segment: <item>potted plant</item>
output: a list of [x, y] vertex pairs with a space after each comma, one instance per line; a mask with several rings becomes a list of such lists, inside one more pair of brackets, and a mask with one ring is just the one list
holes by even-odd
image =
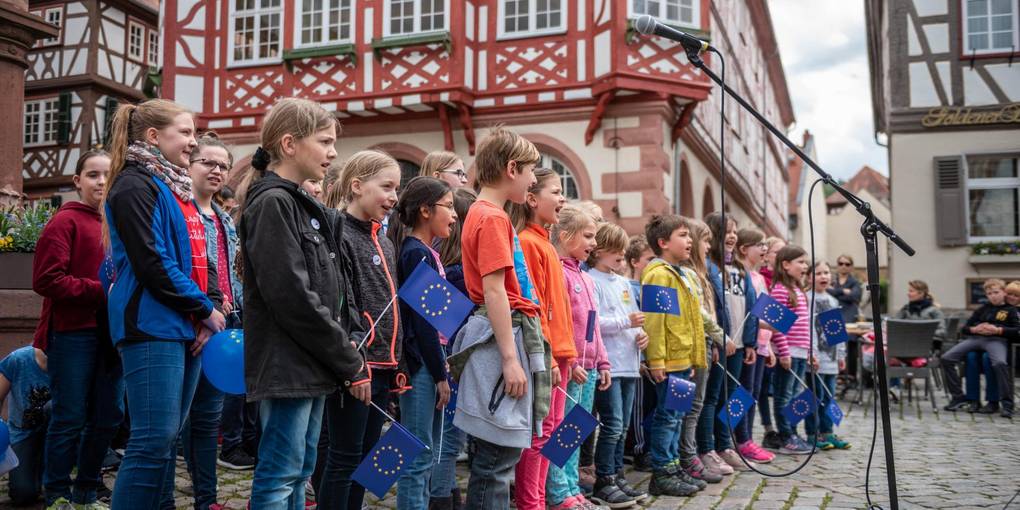
[[53, 214], [53, 209], [47, 204], [34, 204], [26, 207], [13, 206], [0, 210], [0, 288], [13, 289], [32, 289], [32, 266], [35, 248], [43, 229]]

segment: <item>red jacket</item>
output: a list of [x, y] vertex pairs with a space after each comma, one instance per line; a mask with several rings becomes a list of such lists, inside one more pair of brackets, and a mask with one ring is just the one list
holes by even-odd
[[44, 298], [41, 316], [34, 337], [34, 347], [46, 350], [49, 329], [56, 331], [69, 331], [97, 327], [96, 314], [104, 303], [105, 294], [98, 278], [98, 271], [103, 258], [101, 239], [101, 216], [99, 211], [81, 202], [70, 202], [63, 205], [45, 227], [38, 242], [33, 263], [33, 290]]

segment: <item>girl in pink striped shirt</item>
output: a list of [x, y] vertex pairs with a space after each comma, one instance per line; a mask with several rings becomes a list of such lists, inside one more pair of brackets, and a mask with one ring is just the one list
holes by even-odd
[[809, 268], [807, 253], [797, 245], [787, 245], [777, 253], [773, 271], [773, 282], [769, 293], [772, 297], [792, 310], [798, 316], [796, 321], [787, 334], [776, 332], [771, 336], [774, 350], [779, 359], [779, 364], [774, 377], [774, 415], [782, 444], [779, 453], [791, 455], [803, 455], [811, 452], [811, 446], [802, 438], [796, 434], [796, 430], [783, 415], [782, 410], [792, 398], [802, 388], [798, 379], [803, 380], [809, 358], [810, 338], [808, 300], [803, 290], [804, 278]]

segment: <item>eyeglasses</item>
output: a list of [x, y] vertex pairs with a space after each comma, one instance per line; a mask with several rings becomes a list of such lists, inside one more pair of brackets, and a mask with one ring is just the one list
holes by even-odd
[[852, 267], [852, 264], [848, 262], [837, 262], [838, 266], [847, 267]]
[[434, 203], [433, 206], [440, 206], [448, 209], [451, 211], [455, 211], [455, 207], [453, 203]]
[[228, 173], [231, 167], [225, 163], [220, 163], [209, 159], [199, 158], [201, 159], [196, 159], [191, 163], [198, 163], [204, 166], [208, 170], [212, 171], [218, 168], [222, 173]]
[[438, 173], [447, 173], [456, 175], [460, 179], [465, 180], [469, 177], [464, 170], [459, 169], [457, 170], [443, 170]]

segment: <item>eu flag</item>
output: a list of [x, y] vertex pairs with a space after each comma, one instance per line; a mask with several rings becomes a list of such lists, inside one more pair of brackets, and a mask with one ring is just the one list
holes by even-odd
[[691, 410], [695, 396], [697, 386], [693, 383], [675, 375], [668, 376], [668, 390], [666, 395], [665, 408], [685, 413]]
[[728, 422], [731, 429], [737, 426], [740, 421], [754, 403], [754, 398], [748, 391], [739, 385], [733, 392], [723, 409], [720, 410], [717, 416], [720, 421]]
[[453, 338], [458, 328], [474, 308], [474, 304], [455, 287], [440, 276], [438, 272], [426, 263], [421, 262], [400, 287], [398, 294], [405, 303], [438, 331], [448, 338]]
[[458, 392], [459, 392], [459, 386], [448, 374], [447, 380], [451, 390], [450, 400], [444, 410], [444, 415], [446, 419], [452, 421], [455, 415]]
[[849, 337], [842, 314], [841, 309], [835, 308], [817, 315], [817, 320], [825, 337], [826, 341], [829, 346], [833, 346], [848, 341]]
[[681, 313], [677, 289], [673, 288], [655, 285], [643, 285], [641, 297], [641, 311], [648, 313], [659, 313], [670, 314], [679, 316]]
[[358, 482], [366, 489], [382, 499], [399, 477], [404, 467], [410, 464], [420, 453], [426, 449], [426, 445], [397, 422], [392, 422], [391, 426], [361, 463], [353, 474], [353, 480]]
[[797, 315], [787, 307], [769, 295], [764, 293], [759, 296], [755, 305], [749, 313], [753, 315], [772, 326], [774, 328], [784, 334], [788, 333], [797, 319]]
[[840, 425], [842, 418], [843, 420], [844, 415], [842, 411], [835, 400], [836, 399], [831, 399], [825, 409], [825, 412], [835, 425]]
[[810, 389], [806, 389], [791, 400], [782, 410], [782, 414], [788, 421], [791, 427], [795, 427], [800, 421], [813, 414], [818, 407], [818, 403], [816, 397]]
[[542, 455], [555, 465], [562, 469], [573, 452], [577, 450], [580, 446], [595, 429], [599, 422], [593, 416], [580, 405], [575, 405], [556, 429], [541, 450]]

